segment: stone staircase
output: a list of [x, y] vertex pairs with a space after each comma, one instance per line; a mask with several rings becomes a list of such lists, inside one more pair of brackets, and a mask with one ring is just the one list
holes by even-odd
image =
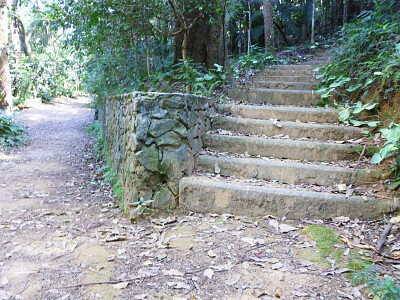
[[[337, 110], [314, 107], [320, 97], [314, 91], [317, 85], [313, 70], [317, 64], [324, 62], [326, 58], [316, 59], [307, 65], [285, 65], [268, 67], [251, 78], [243, 88], [232, 89], [229, 93], [230, 98], [235, 100], [235, 104], [219, 105], [219, 115], [212, 119], [212, 130], [203, 138], [204, 150], [197, 159], [195, 175], [182, 179], [180, 183], [180, 205], [189, 210], [200, 212], [230, 213], [242, 215], [257, 216], [271, 215], [293, 219], [314, 218], [325, 219], [342, 215], [361, 219], [378, 218], [391, 209], [393, 204], [391, 200], [377, 198], [368, 191], [367, 186], [388, 176], [381, 171], [365, 168], [358, 168], [360, 164], [360, 154], [365, 147], [356, 141], [362, 138], [361, 129], [337, 124]], [[367, 148], [364, 154], [368, 156], [373, 154], [374, 149]]]

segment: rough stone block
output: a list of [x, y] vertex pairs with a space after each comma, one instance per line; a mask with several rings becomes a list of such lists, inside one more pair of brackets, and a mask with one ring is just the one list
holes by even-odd
[[145, 168], [150, 171], [156, 172], [158, 170], [159, 160], [158, 161], [159, 155], [158, 150], [156, 146], [152, 145], [153, 146], [142, 148], [142, 150], [138, 152], [137, 153], [137, 157], [141, 165]]
[[175, 123], [174, 120], [170, 119], [153, 119], [151, 122], [151, 124], [149, 130], [149, 134], [154, 137], [158, 137], [164, 134], [169, 131], [173, 128]]
[[167, 208], [172, 205], [175, 205], [175, 197], [168, 188], [164, 187], [154, 195], [154, 201], [152, 206], [155, 208]]
[[156, 144], [159, 146], [175, 146], [177, 147], [181, 145], [181, 139], [178, 134], [172, 131], [171, 131], [157, 138], [156, 139]]

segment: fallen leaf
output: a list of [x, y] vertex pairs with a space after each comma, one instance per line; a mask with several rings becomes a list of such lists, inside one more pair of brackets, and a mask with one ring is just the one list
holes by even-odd
[[6, 286], [9, 282], [7, 278], [7, 277], [4, 276], [2, 281], [1, 284], [2, 286]]
[[349, 217], [339, 216], [340, 217], [336, 217], [332, 219], [334, 223], [335, 222], [340, 223], [345, 223], [350, 221], [350, 218]]
[[167, 284], [169, 287], [173, 287], [175, 289], [190, 289], [190, 286], [182, 282], [167, 282]]
[[211, 269], [206, 269], [204, 272], [204, 276], [211, 280], [214, 274], [214, 271]]
[[239, 274], [235, 275], [232, 277], [226, 280], [225, 279], [225, 284], [229, 286], [235, 285], [239, 280], [240, 280], [241, 276], [242, 275]]
[[252, 238], [249, 237], [245, 237], [241, 239], [243, 241], [251, 245], [254, 245], [255, 244], [255, 240]]
[[175, 269], [172, 269], [168, 270], [162, 270], [162, 273], [166, 276], [184, 276], [184, 273], [181, 272]]
[[279, 224], [277, 220], [273, 219], [272, 219], [270, 220], [269, 221], [269, 225], [273, 227], [276, 231], [279, 231]]
[[129, 282], [123, 282], [119, 283], [112, 285], [113, 288], [117, 290], [124, 289], [129, 285]]
[[295, 227], [285, 224], [280, 224], [279, 227], [279, 231], [282, 233], [287, 233], [289, 232], [299, 230], [297, 229], [299, 228]]
[[114, 254], [113, 254], [109, 256], [107, 260], [108, 261], [114, 261], [116, 259], [116, 255]]
[[282, 294], [280, 289], [278, 289], [280, 288], [276, 289], [275, 293], [275, 297], [277, 298], [281, 298], [281, 294]]
[[217, 165], [219, 164], [215, 164], [215, 172], [216, 174], [220, 174], [221, 171], [219, 166]]
[[338, 184], [337, 187], [339, 192], [344, 192], [348, 189], [347, 188], [346, 184]]
[[391, 223], [394, 224], [399, 223], [400, 221], [400, 216], [396, 216], [398, 217], [392, 217], [390, 220]]
[[272, 271], [273, 270], [277, 270], [283, 267], [283, 264], [281, 262], [277, 262], [279, 263], [276, 263], [272, 265], [271, 266]]

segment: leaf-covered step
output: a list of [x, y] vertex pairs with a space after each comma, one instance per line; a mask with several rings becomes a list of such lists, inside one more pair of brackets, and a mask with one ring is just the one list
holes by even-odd
[[289, 219], [326, 219], [341, 216], [347, 216], [351, 218], [365, 219], [378, 218], [390, 211], [394, 201], [386, 199], [377, 199], [368, 197], [352, 196], [348, 197], [344, 194], [336, 194], [324, 192], [318, 192], [302, 189], [290, 188], [286, 185], [268, 184], [252, 184], [251, 181], [241, 180], [229, 181], [222, 179], [210, 179], [204, 176], [193, 176], [181, 179], [179, 200], [182, 207], [188, 210], [204, 213], [227, 213], [251, 216], [260, 216], [273, 215], [277, 217], [285, 217]]
[[335, 140], [343, 140], [358, 139], [362, 137], [361, 129], [348, 126], [342, 126], [327, 124], [315, 124], [298, 122], [269, 120], [259, 120], [233, 117], [217, 116], [212, 119], [212, 127], [214, 130], [221, 129], [237, 132], [244, 134], [257, 135], [274, 136], [282, 134], [291, 138], [306, 138], [317, 139], [322, 141]]
[[[239, 136], [212, 134], [206, 134], [203, 139], [204, 147], [221, 152], [226, 152], [244, 154], [267, 157], [283, 158], [296, 160], [319, 161], [327, 161], [327, 162], [343, 160], [356, 160], [360, 157], [360, 153], [363, 151], [364, 147], [360, 145], [351, 145], [330, 143], [315, 141], [290, 140], [278, 139], [271, 139], [255, 137]], [[365, 156], [371, 156], [378, 150], [374, 147], [366, 147]]]
[[273, 119], [289, 121], [294, 121], [324, 123], [338, 123], [338, 110], [330, 108], [308, 107], [280, 106], [262, 105], [264, 106], [256, 105], [245, 105], [237, 104], [239, 105], [224, 104], [218, 106], [218, 111], [221, 113], [226, 113], [245, 118], [248, 118], [266, 120]]

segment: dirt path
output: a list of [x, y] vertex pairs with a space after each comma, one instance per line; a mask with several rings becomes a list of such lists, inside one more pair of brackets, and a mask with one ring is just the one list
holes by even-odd
[[[26, 146], [0, 155], [0, 299], [227, 299], [271, 299], [277, 296], [286, 299], [359, 299], [359, 294], [344, 274], [327, 274], [330, 264], [320, 260], [317, 245], [292, 227], [287, 234], [268, 218], [252, 219], [227, 215], [203, 215], [179, 213], [176, 217], [169, 215], [132, 225], [116, 206], [111, 197], [109, 188], [100, 181], [95, 171], [98, 167], [90, 150], [93, 145], [89, 136], [82, 130], [93, 120], [92, 112], [85, 107], [89, 99], [80, 99], [60, 101], [55, 105], [41, 105], [37, 109], [23, 112], [21, 117], [30, 129], [30, 143]], [[296, 223], [297, 228], [308, 224]]]

